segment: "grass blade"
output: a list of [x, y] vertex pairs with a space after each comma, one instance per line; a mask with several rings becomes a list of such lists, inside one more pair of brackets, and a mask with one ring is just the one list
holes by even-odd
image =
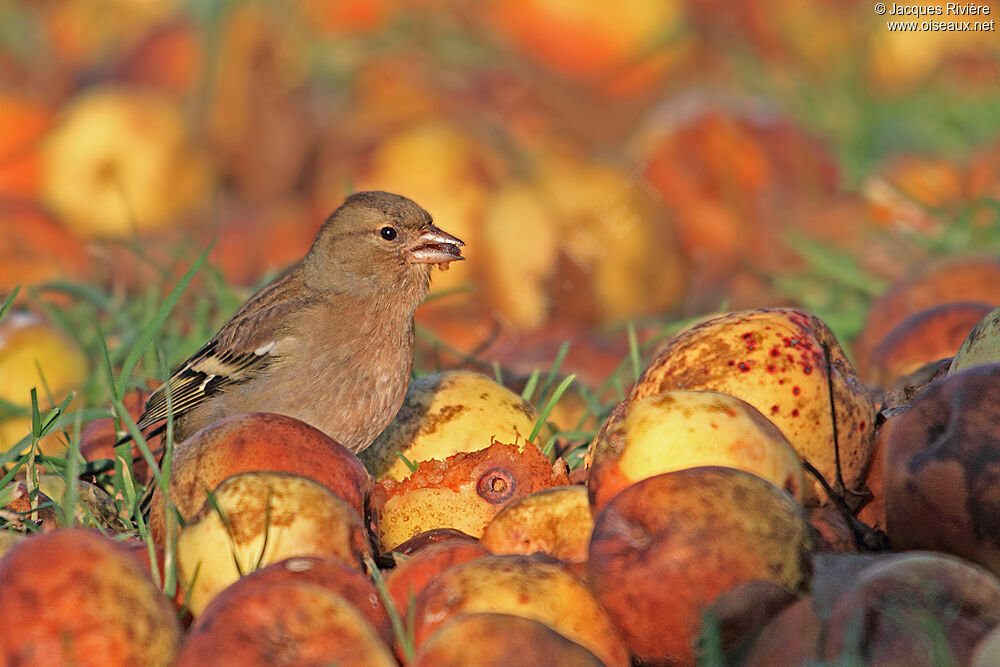
[[523, 400], [530, 402], [533, 395], [538, 384], [540, 373], [538, 369], [535, 369], [530, 376], [521, 393], [521, 396]]
[[4, 316], [13, 303], [21, 289], [20, 285], [17, 286], [16, 285], [0, 307], [0, 319]]
[[627, 332], [630, 357], [633, 369], [634, 381], [638, 383], [641, 373], [641, 363], [639, 346], [635, 327], [633, 322], [629, 321], [627, 327]]
[[540, 414], [528, 439], [530, 442], [534, 442], [536, 438], [545, 424], [548, 417], [563, 394], [575, 379], [575, 374], [567, 377], [561, 382], [547, 402]]
[[544, 401], [548, 392], [558, 375], [559, 370], [567, 354], [571, 344], [570, 341], [565, 341], [562, 345], [557, 353], [556, 357], [539, 394], [539, 406]]

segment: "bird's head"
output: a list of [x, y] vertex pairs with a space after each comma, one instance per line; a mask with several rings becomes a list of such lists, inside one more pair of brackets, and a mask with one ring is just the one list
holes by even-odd
[[408, 294], [418, 301], [425, 296], [429, 286], [431, 268], [436, 265], [464, 259], [461, 254], [462, 241], [435, 226], [430, 215], [409, 198], [385, 192], [371, 191], [352, 194], [325, 222], [304, 262], [309, 282], [320, 289], [350, 290], [357, 295], [382, 298], [391, 294]]

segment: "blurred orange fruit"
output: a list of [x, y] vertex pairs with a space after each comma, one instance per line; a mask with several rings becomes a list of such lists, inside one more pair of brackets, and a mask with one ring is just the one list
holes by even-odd
[[552, 318], [588, 323], [616, 321], [635, 316], [663, 312], [675, 305], [682, 295], [686, 278], [683, 259], [672, 237], [674, 232], [636, 176], [610, 167], [567, 156], [541, 158], [535, 179], [509, 181], [491, 196], [484, 221], [482, 266], [490, 302], [515, 328], [536, 328]]
[[[7, 314], [0, 322], [0, 400], [19, 406], [31, 407], [30, 391], [36, 388], [38, 404], [43, 414], [54, 404], [59, 404], [69, 392], [80, 389], [87, 377], [88, 367], [86, 358], [75, 342], [62, 332], [33, 314], [23, 313]], [[14, 416], [0, 421], [0, 450], [6, 451], [31, 432], [31, 416]], [[57, 435], [53, 434], [41, 440], [41, 448], [44, 453], [57, 454], [62, 447]]]
[[29, 200], [37, 196], [40, 168], [37, 148], [40, 139], [52, 124], [52, 112], [44, 105], [36, 100], [7, 93], [0, 93], [0, 197]]
[[580, 0], [573, 2], [558, 0], [503, 0], [491, 3], [491, 19], [496, 29], [533, 59], [556, 72], [584, 82], [597, 82], [655, 50], [679, 30], [683, 21], [682, 3], [659, 0], [623, 0], [611, 6], [600, 0]]
[[85, 250], [78, 239], [38, 209], [30, 206], [0, 206], [0, 294], [9, 293], [16, 285], [29, 286], [53, 280], [79, 278], [84, 274], [88, 262]]
[[68, 227], [81, 237], [120, 237], [177, 224], [180, 219], [206, 203], [211, 172], [204, 155], [192, 145], [180, 109], [168, 99], [153, 93], [112, 87], [97, 87], [69, 102], [61, 121], [48, 135], [43, 152], [42, 199]]

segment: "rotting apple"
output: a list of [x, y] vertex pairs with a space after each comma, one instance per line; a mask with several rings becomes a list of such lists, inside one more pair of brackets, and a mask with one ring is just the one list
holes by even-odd
[[865, 367], [873, 347], [901, 322], [914, 313], [945, 303], [954, 301], [957, 294], [965, 301], [976, 301], [992, 306], [1000, 302], [1000, 261], [995, 257], [977, 257], [960, 256], [948, 258], [925, 267], [918, 273], [894, 285], [870, 304], [862, 332], [851, 346], [859, 367]]
[[826, 630], [825, 658], [832, 661], [845, 656], [862, 656], [871, 664], [892, 664], [905, 665], [928, 664], [928, 656], [945, 652], [957, 664], [968, 664], [976, 643], [1000, 622], [1000, 579], [973, 564], [950, 555], [925, 552], [897, 554], [879, 560], [861, 571], [848, 589], [836, 599]]
[[262, 665], [285, 664], [308, 665], [336, 665], [344, 667], [394, 667], [398, 664], [369, 621], [346, 598], [318, 584], [303, 581], [287, 582], [261, 587], [251, 586], [213, 601], [196, 622], [185, 642], [176, 663], [178, 667], [209, 665]]
[[904, 412], [890, 418], [883, 427], [886, 432], [883, 478], [884, 507], [886, 530], [893, 548], [899, 550], [926, 549], [956, 554], [979, 564], [1000, 575], [1000, 459], [1000, 438], [996, 426], [1000, 417], [1000, 364], [972, 367], [947, 376], [924, 389]]
[[[458, 453], [475, 451], [489, 447], [493, 438], [525, 447], [539, 416], [535, 409], [518, 395], [484, 375], [469, 371], [447, 371], [426, 376], [410, 383], [402, 406], [395, 418], [370, 447], [360, 454], [361, 459], [377, 480], [389, 479], [402, 480], [413, 472], [406, 462], [441, 460]], [[545, 444], [553, 434], [546, 424], [536, 437], [536, 443]]]
[[745, 652], [767, 624], [780, 612], [798, 599], [795, 593], [780, 585], [766, 580], [753, 580], [739, 584], [720, 594], [708, 608], [703, 616], [711, 615], [717, 624], [719, 645], [727, 656]]
[[744, 664], [748, 667], [771, 667], [778, 664], [802, 666], [813, 664], [819, 659], [822, 653], [823, 621], [814, 610], [814, 599], [810, 596], [805, 596], [782, 610], [764, 627], [748, 652]]
[[485, 527], [479, 542], [494, 554], [525, 554], [543, 553], [566, 563], [582, 563], [586, 560], [593, 526], [593, 517], [585, 488], [579, 485], [570, 485], [544, 489], [522, 497], [503, 508]]
[[[80, 389], [87, 378], [87, 360], [77, 344], [66, 334], [32, 313], [17, 312], [7, 314], [0, 323], [0, 399], [13, 405], [31, 408], [31, 390], [36, 389], [39, 406], [43, 411], [52, 406], [48, 400], [49, 394], [57, 405], [67, 393]], [[32, 424], [30, 416], [13, 416], [0, 421], [0, 450], [7, 451], [23, 438], [31, 433]], [[43, 453], [55, 455], [63, 450], [63, 443], [53, 434], [42, 439], [40, 446]]]
[[451, 541], [478, 542], [478, 538], [454, 528], [433, 528], [416, 534], [393, 548], [391, 553], [406, 556], [411, 556], [437, 543]]
[[420, 532], [445, 527], [456, 528], [478, 539], [486, 525], [502, 508], [517, 499], [540, 489], [569, 484], [565, 463], [553, 466], [537, 448], [529, 445], [521, 449], [514, 445], [495, 442], [486, 449], [455, 454], [442, 461], [433, 460], [420, 462], [416, 471], [402, 482], [386, 479], [376, 485], [380, 542], [384, 550], [390, 550]]
[[454, 616], [427, 639], [409, 664], [413, 667], [494, 667], [500, 665], [545, 665], [555, 667], [601, 667], [605, 665], [593, 652], [556, 631], [543, 622], [515, 615], [490, 613], [468, 613]]
[[0, 661], [4, 664], [43, 664], [110, 665], [114, 664], [171, 665], [181, 640], [173, 607], [128, 551], [97, 532], [84, 529], [65, 529], [25, 539], [9, 551], [0, 562], [0, 625], [6, 630], [0, 633]]
[[167, 97], [148, 91], [108, 86], [90, 88], [67, 104], [63, 120], [47, 137], [42, 156], [42, 198], [79, 237], [124, 237], [138, 230], [150, 230], [168, 226], [205, 203], [210, 179], [210, 168], [203, 152], [190, 141], [179, 106]]
[[969, 367], [1000, 362], [1000, 306], [984, 316], [971, 330], [956, 354], [949, 369], [949, 373], [954, 373]]
[[460, 614], [480, 612], [509, 614], [541, 621], [564, 636], [590, 650], [609, 667], [623, 667], [628, 664], [628, 654], [609, 616], [583, 583], [559, 565], [532, 556], [512, 555], [495, 555], [483, 557], [451, 567], [438, 575], [415, 599], [414, 636], [417, 650], [448, 620]]
[[212, 605], [223, 606], [230, 604], [225, 601], [232, 597], [238, 598], [254, 590], [296, 582], [314, 584], [345, 598], [369, 621], [382, 641], [389, 645], [393, 640], [392, 627], [382, 599], [372, 581], [356, 567], [348, 565], [335, 558], [312, 556], [296, 556], [279, 561], [247, 574], [213, 598]]
[[400, 616], [405, 618], [411, 606], [418, 595], [438, 574], [452, 566], [489, 555], [490, 551], [477, 541], [455, 539], [428, 545], [399, 563], [386, 577], [386, 587]]
[[979, 302], [950, 302], [913, 314], [895, 327], [873, 349], [865, 369], [858, 369], [870, 384], [880, 387], [890, 387], [895, 380], [912, 372], [927, 363], [955, 355], [971, 330], [990, 312], [990, 306]]
[[698, 467], [656, 475], [624, 488], [596, 517], [587, 567], [591, 588], [612, 617], [634, 658], [646, 664], [694, 664], [694, 641], [700, 632], [700, 613], [722, 593], [743, 582], [762, 579], [794, 591], [802, 587], [809, 575], [808, 555], [814, 547], [813, 536], [803, 509], [784, 491], [751, 473], [724, 467]]
[[977, 645], [970, 660], [971, 667], [994, 667], [1000, 663], [1000, 625], [997, 625], [994, 629], [981, 640]]
[[177, 540], [178, 577], [187, 590], [190, 611], [197, 617], [216, 594], [248, 572], [292, 556], [318, 556], [337, 559], [360, 569], [365, 557], [371, 557], [371, 546], [359, 516], [349, 505], [324, 486], [306, 477], [279, 472], [246, 472], [226, 478], [215, 488], [199, 513], [184, 526]]

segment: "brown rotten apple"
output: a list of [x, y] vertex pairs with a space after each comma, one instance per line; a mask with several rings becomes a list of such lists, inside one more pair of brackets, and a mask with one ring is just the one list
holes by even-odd
[[909, 553], [889, 556], [863, 569], [849, 588], [836, 599], [826, 630], [826, 658], [832, 661], [845, 656], [858, 656], [869, 664], [919, 665], [933, 664], [931, 656], [941, 655], [940, 661], [960, 665], [968, 664], [976, 643], [1000, 622], [1000, 579], [962, 559], [938, 553]]
[[996, 428], [1000, 417], [1000, 364], [973, 367], [947, 376], [924, 389], [907, 410], [890, 418], [883, 427], [886, 433], [883, 479], [885, 523], [891, 544], [896, 549], [922, 549], [942, 551], [962, 556], [1000, 574], [1000, 436]]
[[180, 640], [179, 628], [171, 605], [128, 551], [97, 532], [81, 529], [62, 529], [49, 534], [31, 537], [21, 542], [0, 560], [0, 641], [0, 663], [7, 665], [27, 664], [46, 665], [172, 665]]
[[[712, 390], [734, 395], [751, 404], [778, 427], [798, 453], [818, 469], [830, 483], [837, 479], [833, 413], [836, 412], [836, 430], [840, 465], [844, 483], [849, 490], [860, 488], [872, 447], [875, 411], [871, 396], [857, 378], [853, 368], [833, 334], [821, 320], [800, 310], [775, 308], [736, 312], [711, 319], [683, 332], [670, 341], [645, 370], [629, 399], [633, 402], [670, 389]], [[815, 490], [806, 500], [826, 500], [821, 486], [817, 483], [808, 487]], [[830, 352], [828, 360], [823, 346]], [[828, 366], [833, 378], [828, 378]]]
[[660, 474], [633, 484], [614, 497], [596, 518], [588, 563], [588, 576], [592, 589], [614, 620], [634, 658], [646, 664], [694, 664], [694, 642], [700, 632], [701, 612], [725, 591], [744, 582], [761, 579], [795, 591], [808, 577], [807, 553], [815, 546], [803, 509], [785, 492], [753, 474], [729, 468], [701, 467]]

